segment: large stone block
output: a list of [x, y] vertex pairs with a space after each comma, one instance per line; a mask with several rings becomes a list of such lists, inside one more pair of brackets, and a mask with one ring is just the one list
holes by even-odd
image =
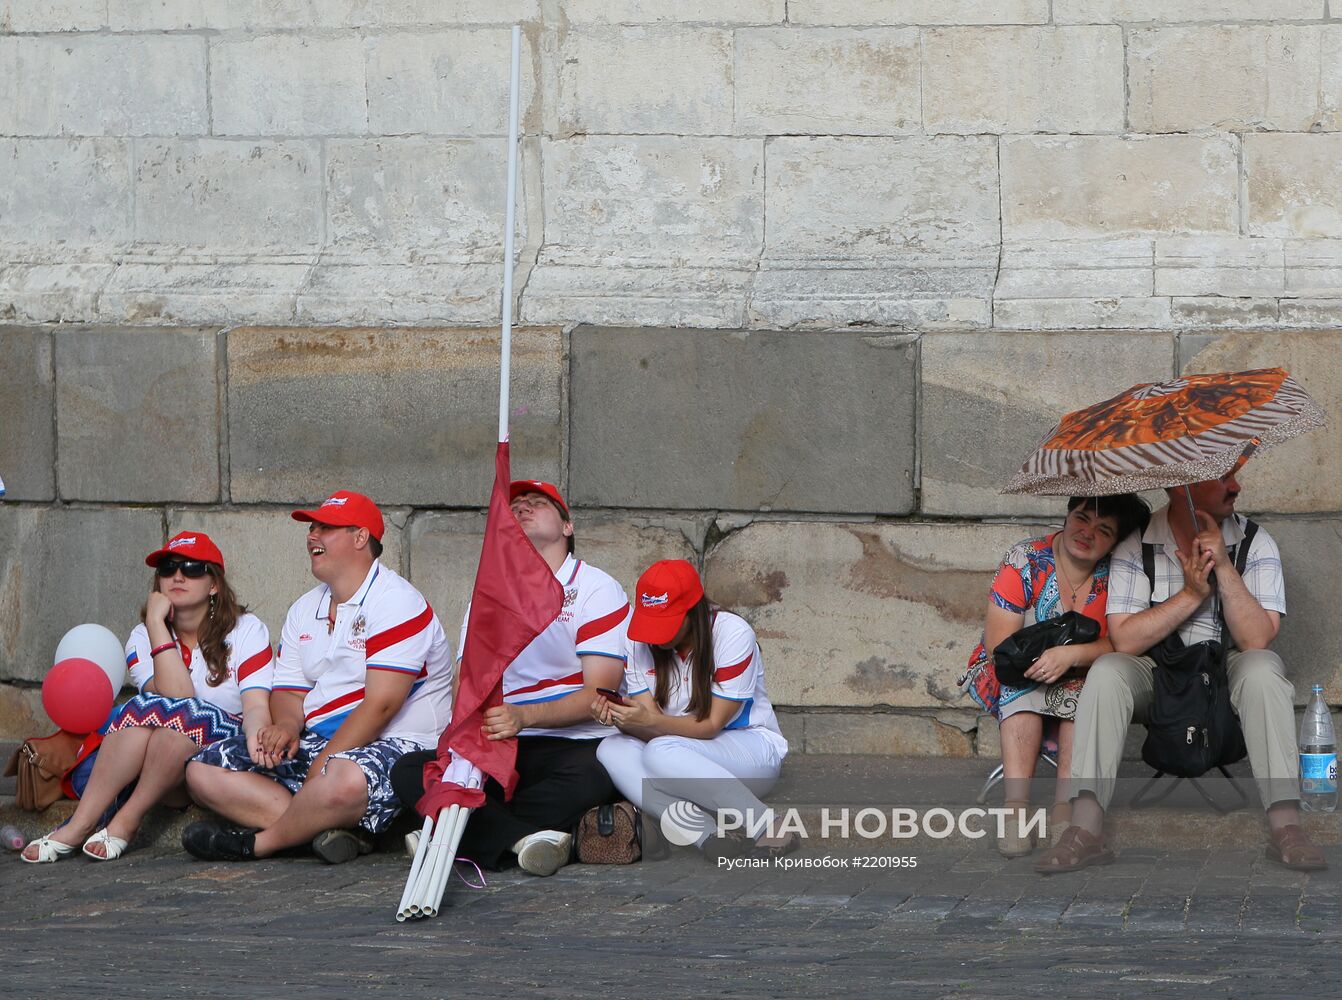
[[1238, 232], [1238, 148], [1233, 136], [1179, 136], [1139, 137], [1014, 137], [1001, 140], [1002, 228], [1005, 239], [1077, 239], [1131, 235], [1183, 235]]
[[[500, 239], [505, 224], [506, 174], [499, 168], [500, 154], [498, 141], [406, 139], [330, 140], [327, 145], [327, 210], [329, 239], [335, 247], [366, 246], [411, 250], [425, 254], [453, 252], [475, 259], [501, 260]], [[525, 206], [528, 163], [519, 163], [519, 203]], [[526, 211], [517, 212], [517, 245], [523, 246], [526, 238]], [[522, 153], [538, 157], [539, 149], [524, 143]]]
[[1261, 521], [1279, 545], [1286, 579], [1288, 613], [1282, 619], [1279, 636], [1272, 648], [1284, 659], [1288, 676], [1294, 685], [1296, 704], [1305, 704], [1309, 699], [1313, 684], [1323, 685], [1328, 703], [1335, 705], [1342, 701], [1342, 636], [1336, 626], [1336, 615], [1331, 606], [1331, 586], [1342, 551], [1342, 521], [1335, 517], [1326, 519], [1291, 519], [1262, 516]]
[[102, 289], [118, 267], [112, 263], [84, 264], [76, 263], [16, 262], [6, 266], [0, 266], [0, 316], [10, 322], [50, 323], [55, 322], [87, 322], [96, 320]]
[[1003, 553], [1014, 543], [1043, 531], [1038, 525], [850, 524], [807, 522], [757, 522], [728, 535], [706, 558], [706, 589], [713, 599], [745, 616], [755, 628], [766, 658], [772, 701], [789, 706], [874, 706], [970, 708], [955, 683], [981, 637], [991, 578]]
[[923, 512], [938, 515], [979, 516], [1032, 515], [1061, 520], [1065, 499], [999, 495], [999, 490], [1065, 412], [1108, 398], [1136, 383], [1168, 380], [1173, 374], [1174, 343], [1172, 334], [1131, 332], [1098, 334], [1050, 333], [964, 334], [936, 333], [923, 336], [921, 350], [921, 475]]
[[[1232, 371], [1281, 366], [1289, 370], [1331, 417], [1342, 412], [1342, 374], [1336, 361], [1342, 354], [1342, 334], [1335, 330], [1311, 332], [1294, 330], [1277, 332], [1260, 331], [1208, 337], [1185, 335], [1180, 340], [1181, 372]], [[1248, 509], [1281, 513], [1333, 512], [1342, 510], [1342, 469], [1338, 464], [1336, 441], [1325, 427], [1256, 454], [1240, 473], [1244, 504]]]
[[[409, 526], [410, 576], [438, 613], [456, 650], [461, 626], [470, 598], [480, 554], [485, 521], [482, 512], [417, 512]], [[658, 559], [680, 558], [698, 562], [696, 551], [708, 529], [708, 520], [589, 512], [573, 508], [577, 556], [612, 575], [632, 595], [638, 575]], [[518, 475], [530, 474], [530, 467], [513, 466]]]
[[[510, 30], [501, 29], [455, 30], [420, 34], [400, 33], [370, 37], [367, 42], [368, 127], [376, 135], [428, 134], [451, 135], [506, 135], [509, 109], [509, 77], [507, 73], [511, 51]], [[536, 94], [536, 68], [539, 58], [531, 34], [524, 32], [520, 76], [522, 130], [533, 130], [536, 124], [532, 107]], [[497, 142], [490, 144], [497, 174], [501, 147]]]
[[51, 666], [56, 646], [63, 634], [78, 623], [95, 622], [105, 625], [123, 639], [139, 620], [139, 611], [148, 592], [150, 573], [142, 559], [162, 543], [162, 517], [158, 511], [143, 509], [40, 508], [0, 505], [0, 615], [7, 625], [0, 640], [0, 678], [39, 681]]
[[110, 36], [82, 35], [75, 37], [32, 36], [0, 39], [0, 133], [11, 135], [129, 135], [202, 134], [208, 131], [205, 39], [185, 36]]
[[1053, 18], [1056, 23], [1175, 22], [1253, 20], [1317, 20], [1325, 15], [1323, 0], [1053, 0]]
[[1114, 26], [1091, 27], [992, 27], [932, 29], [923, 33], [923, 124], [928, 131], [974, 134], [1020, 132], [1106, 132], [1124, 129], [1124, 48], [1121, 28]]
[[[270, 629], [272, 645], [278, 645], [289, 605], [319, 583], [311, 574], [305, 543], [307, 526], [292, 520], [288, 507], [259, 511], [230, 511], [172, 508], [167, 511], [168, 537], [185, 530], [206, 532], [219, 546], [225, 560], [228, 579], [238, 597]], [[383, 564], [405, 575], [405, 528], [410, 512], [382, 507], [385, 524]]]
[[680, 0], [672, 5], [660, 0], [566, 0], [563, 11], [565, 17], [572, 24], [600, 23], [605, 24], [620, 24], [694, 22], [720, 24], [767, 24], [784, 22], [787, 14], [787, 0]]
[[360, 38], [353, 36], [324, 37], [304, 34], [212, 39], [210, 50], [210, 94], [214, 135], [291, 135], [360, 134], [368, 131], [369, 99], [365, 85], [364, 55]]
[[129, 176], [130, 142], [111, 138], [73, 139], [0, 139], [0, 172], [7, 178], [0, 186], [0, 243], [23, 246], [119, 244], [131, 241], [133, 192]]
[[1261, 298], [1218, 296], [1190, 296], [1170, 298], [1170, 323], [1173, 328], [1184, 330], [1260, 329], [1277, 326], [1280, 322], [1280, 300], [1273, 298]]
[[0, 331], [0, 398], [0, 474], [4, 481], [6, 500], [47, 501], [55, 498], [55, 400], [52, 336], [50, 330], [3, 327]]
[[663, 263], [713, 265], [755, 263], [764, 237], [763, 143], [758, 139], [594, 136], [545, 142], [543, 149], [546, 253], [554, 263], [596, 264], [654, 260]]
[[[484, 504], [490, 486], [497, 433], [498, 337], [493, 329], [252, 329], [231, 330], [228, 336], [228, 379], [231, 494], [233, 501], [313, 501], [340, 487], [360, 490], [383, 504], [448, 505]], [[559, 481], [561, 444], [560, 410], [563, 346], [560, 329], [514, 329], [511, 384], [513, 464], [538, 478]]]
[[538, 19], [541, 0], [454, 0], [449, 4], [438, 0], [260, 0], [124, 0], [107, 0], [108, 22], [113, 30], [232, 30], [313, 29], [414, 27], [453, 24], [507, 24]]
[[203, 139], [186, 141], [146, 140], [137, 144], [134, 167], [136, 236], [139, 241], [251, 253], [263, 250], [310, 250], [321, 243], [323, 232], [322, 182], [319, 144], [314, 141], [291, 141]]
[[1244, 136], [1244, 169], [1246, 181], [1248, 233], [1253, 236], [1312, 238], [1342, 238], [1342, 198], [1339, 194], [1337, 165], [1342, 154], [1342, 134], [1252, 134]]
[[1049, 4], [1044, 0], [1000, 0], [990, 3], [979, 0], [789, 0], [788, 19], [792, 23], [829, 25], [950, 24], [1041, 24], [1049, 21]]
[[573, 503], [620, 507], [908, 513], [913, 502], [915, 344], [908, 337], [842, 333], [824, 334], [581, 328], [573, 333], [571, 352], [570, 478]]
[[765, 152], [769, 217], [765, 250], [769, 259], [791, 261], [823, 259], [913, 263], [939, 252], [973, 252], [999, 243], [996, 140], [985, 137], [946, 137], [920, 138], [779, 138], [768, 141]]
[[1136, 132], [1186, 132], [1209, 128], [1301, 132], [1337, 126], [1342, 93], [1324, 90], [1322, 74], [1323, 49], [1328, 48], [1335, 62], [1342, 26], [1244, 25], [1171, 27], [1131, 32], [1128, 45], [1129, 125]]
[[217, 369], [218, 333], [207, 330], [94, 329], [58, 330], [55, 335], [56, 389], [59, 491], [62, 499], [137, 502], [165, 501], [214, 502], [220, 498], [220, 413], [222, 401]]
[[1283, 294], [1285, 282], [1284, 248], [1282, 240], [1238, 237], [1169, 237], [1155, 240], [1155, 291], [1156, 295], [1193, 296], [1271, 297]]
[[592, 27], [571, 29], [561, 40], [558, 103], [560, 133], [678, 134], [721, 135], [732, 131], [733, 56], [731, 31], [708, 27]]
[[739, 30], [736, 34], [736, 132], [746, 134], [826, 133], [883, 135], [919, 131], [921, 97], [919, 33], [916, 29], [797, 29], [790, 27]]

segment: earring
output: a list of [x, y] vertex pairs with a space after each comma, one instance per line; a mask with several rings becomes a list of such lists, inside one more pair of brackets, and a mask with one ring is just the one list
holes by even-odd
[[209, 611], [208, 616], [211, 620], [214, 619], [216, 611], [216, 595], [212, 593], [209, 597]]

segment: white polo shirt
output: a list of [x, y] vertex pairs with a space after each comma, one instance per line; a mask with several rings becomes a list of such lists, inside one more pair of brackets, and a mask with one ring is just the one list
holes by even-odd
[[[197, 698], [215, 705], [224, 711], [234, 715], [242, 714], [241, 692], [248, 690], [271, 690], [273, 674], [273, 657], [267, 628], [255, 615], [248, 613], [241, 616], [225, 641], [228, 652], [228, 674], [218, 686], [209, 685], [209, 665], [197, 647], [188, 646], [175, 636], [182, 659], [190, 674]], [[132, 680], [141, 694], [154, 676], [152, 649], [146, 626], [142, 623], [133, 630], [126, 643], [126, 662]]]
[[[559, 699], [584, 687], [581, 656], [598, 655], [626, 662], [626, 632], [630, 606], [625, 590], [609, 574], [569, 555], [555, 574], [564, 589], [564, 605], [557, 619], [522, 651], [506, 669], [503, 679], [503, 698], [508, 704], [529, 704]], [[589, 719], [564, 728], [529, 728], [518, 734], [525, 736], [552, 736], [574, 739], [595, 739], [611, 735], [615, 730]], [[459, 650], [464, 650], [470, 609], [462, 626]]]
[[367, 672], [377, 670], [409, 674], [417, 678], [400, 710], [387, 724], [378, 738], [401, 737], [426, 748], [434, 745], [451, 717], [452, 656], [443, 629], [426, 600], [409, 582], [375, 560], [363, 583], [349, 601], [336, 606], [333, 626], [330, 619], [332, 594], [325, 584], [306, 593], [291, 606], [282, 633], [274, 679], [274, 690], [303, 692], [305, 727], [328, 739], [364, 699]]
[[[723, 730], [749, 730], [761, 732], [773, 743], [781, 756], [786, 755], [788, 747], [765, 689], [762, 656], [752, 628], [742, 617], [719, 609], [713, 614], [712, 625], [713, 653], [715, 667], [711, 691], [713, 697], [740, 703]], [[631, 696], [656, 690], [656, 674], [651, 648], [645, 643], [631, 641], [625, 679], [626, 692]], [[691, 664], [673, 652], [673, 661], [676, 673], [672, 679], [665, 714], [679, 716], [688, 714], [692, 688]]]

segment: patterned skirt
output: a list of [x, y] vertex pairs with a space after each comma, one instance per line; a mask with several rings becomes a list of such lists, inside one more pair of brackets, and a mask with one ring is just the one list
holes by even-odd
[[167, 728], [191, 738], [199, 746], [204, 747], [221, 740], [235, 737], [242, 733], [242, 717], [227, 712], [212, 703], [196, 698], [172, 698], [151, 694], [140, 694], [126, 702], [109, 722], [106, 730], [108, 734], [135, 727]]

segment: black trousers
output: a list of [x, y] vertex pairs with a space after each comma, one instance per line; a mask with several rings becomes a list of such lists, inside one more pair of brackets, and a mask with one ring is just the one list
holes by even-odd
[[[487, 802], [472, 813], [459, 848], [459, 854], [495, 871], [504, 865], [515, 841], [541, 830], [573, 831], [583, 814], [592, 807], [618, 801], [619, 795], [605, 770], [595, 757], [599, 739], [569, 739], [545, 736], [519, 737], [516, 765], [519, 778], [512, 800], [505, 802], [501, 785], [489, 778], [484, 787]], [[392, 767], [391, 780], [396, 793], [408, 810], [412, 809], [423, 793], [422, 767], [434, 756], [433, 750], [406, 754]]]

